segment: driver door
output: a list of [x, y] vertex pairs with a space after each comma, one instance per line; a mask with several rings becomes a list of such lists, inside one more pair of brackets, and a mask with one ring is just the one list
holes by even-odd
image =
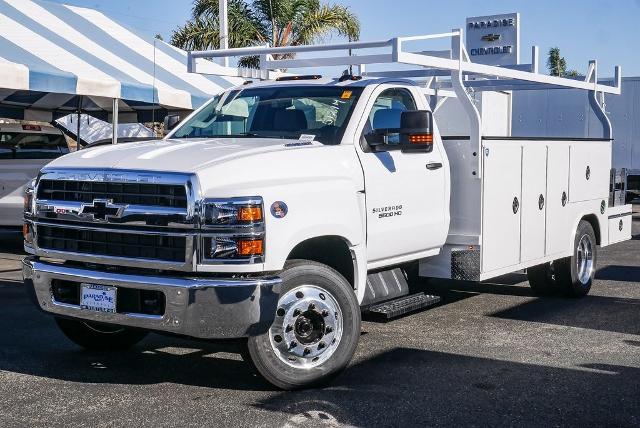
[[421, 151], [403, 152], [392, 147], [400, 141], [399, 134], [388, 133], [387, 146], [373, 151], [367, 142], [377, 129], [399, 129], [402, 112], [419, 109], [414, 94], [407, 88], [382, 85], [373, 94], [367, 107], [368, 115], [365, 123], [360, 125], [361, 145], [360, 158], [364, 172], [367, 214], [367, 251], [369, 268], [373, 268], [416, 259], [429, 255], [444, 244], [448, 231], [448, 197], [447, 192], [448, 174], [447, 165], [443, 160], [442, 145], [435, 141], [431, 152]]

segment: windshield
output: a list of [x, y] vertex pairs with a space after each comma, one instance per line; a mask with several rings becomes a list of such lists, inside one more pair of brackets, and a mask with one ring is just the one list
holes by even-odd
[[312, 138], [324, 144], [339, 144], [356, 101], [361, 92], [361, 88], [350, 88], [330, 86], [285, 86], [277, 87], [249, 88], [227, 92], [217, 97], [193, 117], [178, 128], [171, 138], [253, 137], [299, 139], [304, 135], [305, 140]]

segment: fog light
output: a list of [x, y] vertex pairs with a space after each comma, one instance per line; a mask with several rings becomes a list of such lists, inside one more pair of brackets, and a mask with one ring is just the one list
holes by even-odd
[[264, 244], [263, 239], [224, 237], [216, 237], [205, 240], [205, 245], [208, 251], [208, 259], [244, 259], [263, 255], [264, 251]]
[[238, 240], [237, 245], [238, 243], [238, 254], [241, 256], [254, 256], [263, 254], [263, 239], [257, 239], [255, 240]]

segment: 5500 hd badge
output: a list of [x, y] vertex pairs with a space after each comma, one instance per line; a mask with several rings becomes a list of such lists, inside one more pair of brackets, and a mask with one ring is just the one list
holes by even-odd
[[374, 215], [377, 214], [379, 218], [386, 218], [390, 217], [401, 216], [403, 212], [403, 205], [396, 205], [392, 206], [388, 206], [375, 208], [374, 207], [372, 212]]

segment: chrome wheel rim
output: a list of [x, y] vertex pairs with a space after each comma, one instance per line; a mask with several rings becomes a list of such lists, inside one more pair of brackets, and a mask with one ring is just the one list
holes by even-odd
[[269, 332], [270, 342], [273, 350], [280, 360], [291, 367], [307, 369], [319, 366], [331, 357], [339, 345], [343, 332], [342, 312], [336, 300], [330, 293], [323, 289], [312, 285], [304, 285], [295, 288], [282, 295], [279, 302], [274, 323]]
[[588, 284], [592, 276], [594, 267], [593, 252], [593, 245], [590, 236], [585, 234], [581, 237], [577, 247], [576, 262], [576, 267], [579, 281], [584, 285]]

